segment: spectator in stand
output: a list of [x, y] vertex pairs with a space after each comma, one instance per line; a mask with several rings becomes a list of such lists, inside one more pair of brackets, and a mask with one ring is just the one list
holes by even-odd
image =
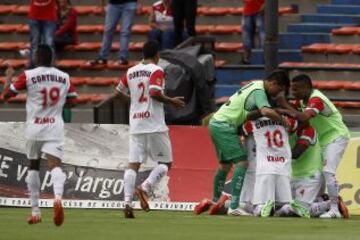
[[55, 33], [55, 49], [58, 51], [62, 49], [67, 45], [77, 44], [78, 42], [78, 35], [76, 30], [77, 28], [77, 22], [78, 14], [75, 8], [73, 8], [71, 3], [70, 0], [58, 0], [59, 4], [59, 19], [57, 29]]
[[171, 0], [161, 0], [154, 3], [152, 7], [152, 11], [149, 18], [150, 25], [152, 29], [149, 33], [149, 40], [153, 40], [157, 41], [160, 45], [161, 50], [174, 48], [174, 36], [173, 19], [172, 12], [170, 8], [170, 4]]
[[[128, 47], [131, 34], [131, 30], [134, 20], [136, 13], [141, 13], [141, 7], [140, 0], [138, 4], [136, 0], [109, 0], [106, 11], [105, 22], [105, 28], [102, 42], [102, 46], [98, 57], [94, 60], [89, 62], [88, 65], [106, 64], [108, 56], [110, 52], [112, 45], [113, 38], [116, 27], [121, 18], [120, 42], [119, 57], [118, 65], [128, 65]], [[104, 0], [101, 0], [101, 5], [104, 6]]]
[[[35, 53], [40, 43], [43, 43], [50, 46], [54, 54], [54, 37], [56, 29], [57, 21], [58, 17], [57, 10], [57, 0], [31, 0], [30, 4], [30, 8], [28, 18], [29, 18], [30, 36], [30, 68], [34, 67]], [[55, 59], [55, 55], [53, 55], [53, 60]]]
[[184, 19], [185, 21], [187, 33], [189, 37], [196, 36], [195, 25], [196, 21], [197, 7], [197, 0], [172, 0], [171, 3], [172, 10], [175, 35], [175, 46], [181, 43], [184, 39], [183, 32], [184, 34]]
[[265, 0], [244, 0], [244, 9], [242, 23], [242, 31], [244, 50], [244, 54], [241, 63], [244, 64], [250, 64], [252, 50], [255, 46], [255, 36], [257, 30], [259, 34], [259, 48], [263, 48], [264, 43], [265, 39], [264, 20], [264, 12]]

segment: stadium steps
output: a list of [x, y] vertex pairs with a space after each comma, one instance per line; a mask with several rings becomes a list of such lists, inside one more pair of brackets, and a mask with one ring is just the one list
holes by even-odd
[[332, 63], [336, 62], [339, 63], [360, 63], [360, 44], [314, 44], [302, 47], [302, 52], [304, 55], [304, 61], [322, 62], [327, 63], [325, 62]]
[[332, 30], [344, 26], [344, 24], [334, 23], [326, 23], [306, 22], [302, 22], [304, 23], [300, 23], [290, 24], [288, 26], [288, 32], [305, 33], [331, 33]]
[[332, 31], [332, 36], [331, 38], [333, 43], [348, 43], [346, 44], [360, 43], [360, 27], [340, 27], [342, 28], [334, 29]]

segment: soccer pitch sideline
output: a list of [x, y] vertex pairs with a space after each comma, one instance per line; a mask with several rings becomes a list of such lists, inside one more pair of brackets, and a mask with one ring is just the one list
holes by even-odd
[[66, 216], [64, 225], [60, 227], [54, 226], [52, 220], [52, 209], [42, 209], [42, 223], [35, 225], [27, 225], [26, 218], [29, 213], [29, 209], [15, 208], [0, 208], [0, 240], [20, 240], [25, 239], [30, 240], [34, 239], [39, 240], [86, 240], [113, 239], [138, 240], [142, 239], [151, 240], [163, 240], [184, 239], [188, 240], [231, 239], [261, 239], [272, 240], [276, 239], [287, 240], [314, 240], [336, 240], [340, 239], [345, 240], [360, 239], [360, 216], [354, 216], [347, 220], [340, 219], [332, 220], [290, 218], [269, 218], [265, 219], [250, 217], [210, 216], [206, 214], [197, 216], [190, 212], [151, 211], [147, 213], [140, 211], [135, 211], [136, 219], [124, 219], [122, 210], [92, 210], [66, 209]]

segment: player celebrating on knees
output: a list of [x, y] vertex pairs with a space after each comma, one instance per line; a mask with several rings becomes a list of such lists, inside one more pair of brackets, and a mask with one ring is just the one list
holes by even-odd
[[[255, 206], [254, 213], [255, 216], [268, 217], [271, 213], [275, 206], [283, 206], [292, 203], [292, 199], [290, 182], [291, 166], [291, 149], [289, 144], [287, 131], [281, 123], [265, 118], [261, 118], [251, 122], [256, 145], [256, 175], [254, 191], [254, 197], [253, 202]], [[299, 211], [301, 207], [294, 204], [290, 205], [304, 217], [309, 217], [308, 211], [304, 213]]]
[[[163, 104], [170, 104], [177, 108], [183, 108], [185, 104], [182, 97], [169, 97], [164, 94], [165, 81], [163, 69], [156, 65], [159, 60], [159, 47], [157, 42], [153, 41], [149, 41], [144, 44], [143, 53], [144, 60], [135, 66], [129, 69], [124, 77], [120, 81], [119, 85], [117, 86], [115, 95], [124, 99], [130, 100], [131, 104], [129, 118], [130, 116], [129, 163], [124, 175], [124, 188], [125, 208], [124, 210], [125, 218], [134, 218], [132, 203], [134, 191], [138, 197], [143, 210], [149, 211], [148, 195], [153, 188], [170, 169], [172, 161], [172, 154], [170, 141], [168, 133], [168, 128], [165, 123], [164, 110]], [[136, 180], [136, 176], [141, 164], [145, 162], [148, 157], [159, 163], [151, 172], [147, 179], [139, 186], [135, 188]], [[130, 95], [126, 95], [129, 89]]]
[[[245, 122], [248, 113], [254, 110], [258, 110], [261, 115], [282, 122], [282, 117], [271, 108], [266, 95], [272, 96], [276, 96], [289, 85], [289, 80], [287, 76], [284, 72], [277, 70], [272, 73], [263, 81], [255, 81], [241, 88], [238, 92], [231, 96], [228, 102], [226, 103], [215, 113], [210, 121], [209, 129], [212, 140], [215, 146], [219, 162], [219, 167], [216, 172], [214, 179], [213, 201], [218, 203], [211, 206], [209, 213], [212, 214], [216, 213], [218, 209], [222, 207], [227, 199], [226, 195], [221, 196], [228, 173], [234, 164], [235, 166], [233, 176], [231, 182], [232, 191], [231, 202], [229, 212], [237, 208], [239, 203], [239, 199], [247, 167], [247, 156], [246, 151], [240, 142], [237, 129]], [[196, 206], [195, 213], [199, 214], [208, 209], [211, 202], [207, 201], [203, 201]]]
[[331, 204], [330, 210], [319, 217], [321, 218], [339, 218], [343, 215], [347, 219], [348, 214], [340, 197], [339, 194], [338, 184], [335, 176], [336, 170], [342, 158], [350, 137], [349, 131], [342, 120], [342, 116], [332, 102], [323, 94], [318, 90], [313, 88], [311, 80], [309, 76], [302, 74], [293, 78], [291, 87], [293, 95], [299, 102], [303, 112], [295, 112], [293, 113], [300, 121], [305, 122], [310, 121], [311, 126], [315, 128], [318, 134], [319, 141], [322, 148], [322, 154], [325, 164], [323, 171], [327, 189]]
[[[289, 119], [294, 130], [290, 136], [290, 144], [292, 147], [292, 179], [291, 181], [292, 193], [295, 203], [293, 204], [299, 204], [307, 210], [305, 211], [309, 211], [311, 216], [314, 216], [311, 211], [311, 207], [319, 195], [321, 187], [322, 175], [321, 177], [322, 165], [321, 148], [317, 138], [317, 135], [315, 129], [309, 125], [298, 126], [297, 120], [290, 118]], [[282, 216], [287, 216], [293, 213], [296, 214], [289, 204], [276, 212], [275, 215]]]
[[[35, 224], [41, 222], [41, 215], [39, 207], [40, 183], [39, 171], [42, 154], [46, 156], [48, 166], [51, 171], [51, 181], [53, 185], [54, 197], [54, 215], [53, 220], [55, 225], [60, 226], [64, 220], [64, 214], [61, 201], [63, 193], [66, 175], [61, 168], [61, 161], [63, 154], [64, 123], [62, 117], [62, 111], [66, 102], [71, 105], [75, 103], [77, 95], [75, 89], [70, 82], [69, 75], [51, 66], [52, 60], [52, 51], [50, 47], [46, 45], [39, 45], [36, 54], [36, 62], [37, 68], [31, 70], [27, 70], [18, 77], [16, 82], [5, 87], [4, 100], [14, 96], [21, 90], [27, 90], [26, 113], [26, 128], [25, 133], [27, 158], [29, 159], [30, 165], [26, 179], [31, 201], [32, 213], [28, 220], [28, 224]], [[7, 82], [11, 82], [13, 70], [7, 69]]]

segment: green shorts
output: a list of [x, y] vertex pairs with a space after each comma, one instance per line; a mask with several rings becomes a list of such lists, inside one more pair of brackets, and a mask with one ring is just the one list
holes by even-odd
[[240, 142], [239, 134], [238, 136], [237, 132], [237, 128], [230, 124], [226, 122], [220, 122], [212, 119], [209, 124], [208, 128], [217, 153], [218, 159], [220, 163], [236, 163], [240, 161], [247, 161], [247, 152]]

